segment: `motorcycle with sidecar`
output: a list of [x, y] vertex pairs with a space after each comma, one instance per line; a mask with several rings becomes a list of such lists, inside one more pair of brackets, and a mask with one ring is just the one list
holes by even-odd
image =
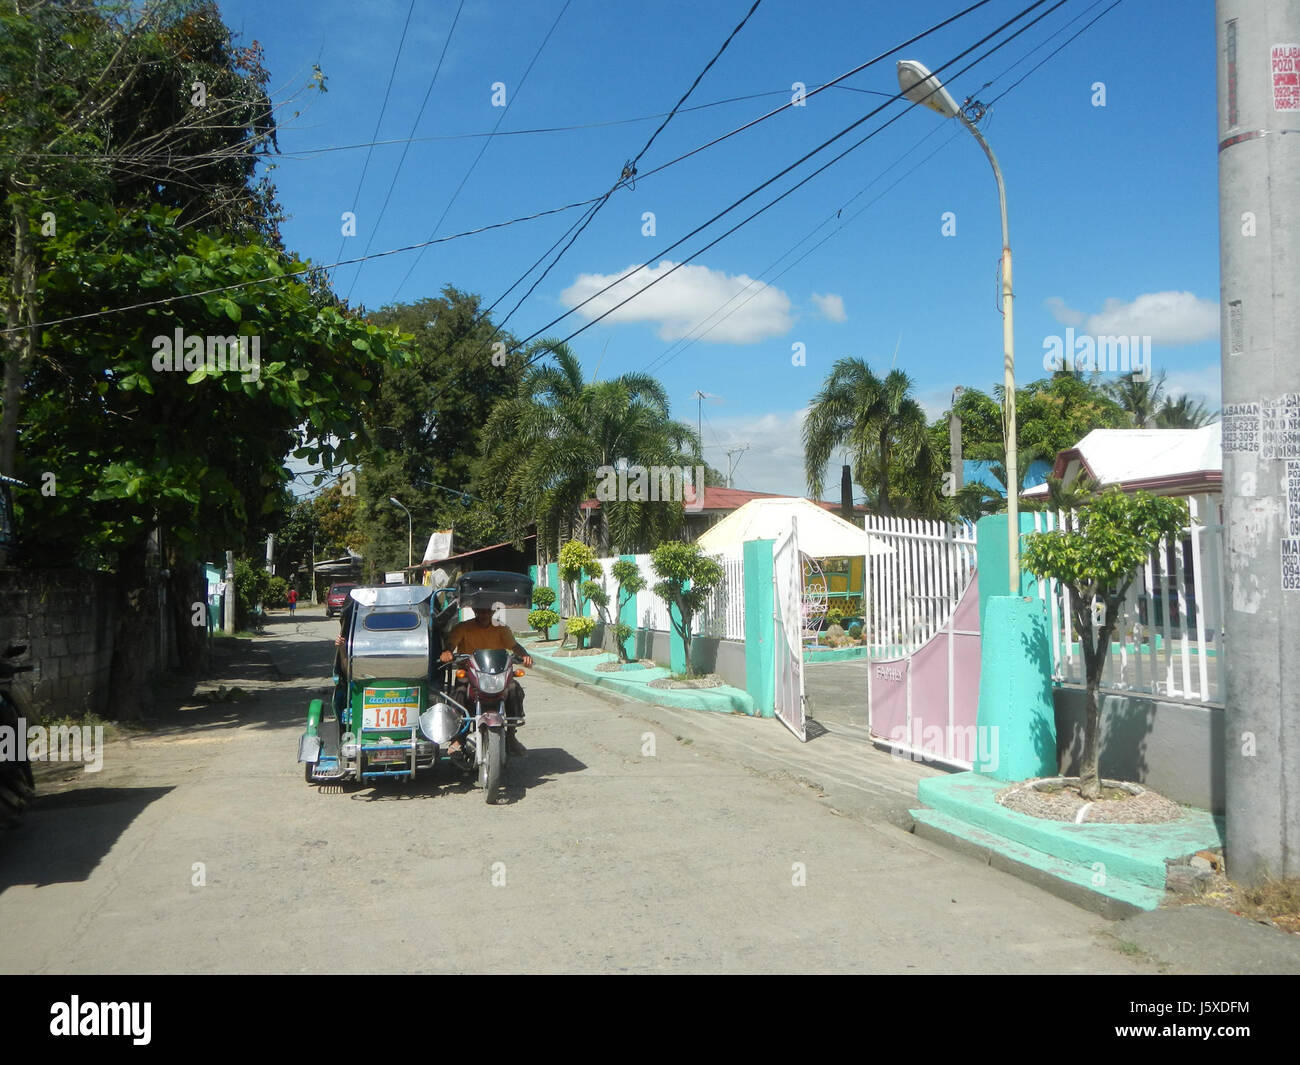
[[421, 772], [432, 772], [444, 759], [467, 774], [476, 774], [486, 801], [493, 804], [500, 797], [507, 758], [507, 729], [522, 726], [512, 688], [523, 674], [511, 652], [492, 650], [457, 656], [445, 665], [438, 660], [463, 607], [490, 605], [496, 609], [530, 604], [533, 582], [524, 575], [494, 571], [475, 571], [462, 576], [455, 586], [441, 589], [410, 585], [350, 588], [348, 607], [343, 610], [343, 644], [336, 659], [334, 696], [328, 705], [321, 698], [311, 701], [298, 755], [309, 784], [415, 779]]

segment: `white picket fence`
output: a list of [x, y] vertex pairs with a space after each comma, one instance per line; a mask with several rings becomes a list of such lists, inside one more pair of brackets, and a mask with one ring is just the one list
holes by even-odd
[[[692, 627], [693, 634], [743, 641], [745, 629], [743, 553], [738, 551], [719, 556], [725, 575], [723, 582], [716, 587], [704, 609], [695, 616]], [[635, 608], [638, 627], [667, 632], [670, 628], [669, 604], [652, 591], [658, 580], [651, 565], [649, 553], [632, 556], [648, 586], [637, 593]], [[604, 575], [600, 582], [609, 599], [608, 612], [612, 619], [617, 609], [618, 581], [612, 576], [612, 567], [620, 556], [599, 559]], [[557, 597], [564, 617], [573, 613], [567, 588], [557, 588]], [[587, 614], [598, 616], [593, 606], [588, 603]], [[541, 575], [545, 584], [545, 572]]]
[[[1112, 636], [1112, 650], [1102, 674], [1101, 688], [1128, 693], [1148, 693], [1175, 700], [1214, 705], [1223, 705], [1225, 655], [1223, 529], [1217, 500], [1209, 495], [1185, 497], [1192, 521], [1174, 541], [1162, 541], [1131, 585], [1122, 608], [1119, 630]], [[1080, 636], [1076, 629], [1069, 592], [1053, 581], [1039, 581], [1040, 596], [1048, 602], [1054, 678], [1058, 683], [1085, 684], [1086, 676]], [[1037, 513], [1034, 527], [1040, 531], [1060, 528], [1066, 519], [1064, 513]], [[1100, 617], [1091, 617], [1095, 632]]]
[[875, 515], [865, 516], [865, 531], [893, 550], [889, 553], [869, 556], [864, 620], [871, 657], [891, 657], [917, 649], [943, 626], [972, 578], [976, 562], [976, 538], [974, 525]]

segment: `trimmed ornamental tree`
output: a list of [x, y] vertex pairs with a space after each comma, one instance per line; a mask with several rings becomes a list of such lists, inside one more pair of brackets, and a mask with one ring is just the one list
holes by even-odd
[[[560, 578], [569, 586], [576, 616], [580, 617], [583, 613], [584, 601], [578, 584], [584, 578], [598, 578], [603, 576], [603, 568], [590, 547], [576, 540], [571, 540], [560, 547], [557, 563], [557, 571]], [[565, 640], [571, 630], [566, 619], [566, 631]]]
[[1070, 592], [1073, 623], [1081, 641], [1086, 670], [1084, 747], [1080, 772], [1080, 791], [1085, 800], [1100, 798], [1100, 712], [1097, 693], [1126, 595], [1139, 570], [1164, 538], [1177, 536], [1189, 521], [1186, 504], [1182, 500], [1158, 497], [1139, 491], [1129, 496], [1114, 488], [1082, 505], [1071, 527], [1026, 536], [1021, 565], [1037, 577], [1054, 579]]
[[533, 590], [532, 601], [535, 609], [528, 614], [528, 624], [543, 635], [544, 640], [549, 641], [549, 629], [559, 624], [561, 618], [552, 608], [556, 598], [556, 593], [553, 589], [545, 585], [539, 585]]
[[706, 605], [714, 588], [725, 579], [725, 571], [718, 561], [703, 554], [698, 545], [674, 541], [660, 545], [651, 555], [652, 570], [662, 579], [654, 585], [654, 592], [677, 610], [673, 615], [670, 611], [671, 623], [683, 642], [687, 676], [693, 675], [690, 655], [692, 622], [695, 615]]
[[610, 571], [618, 584], [616, 621], [612, 629], [620, 661], [628, 662], [624, 643], [635, 631], [632, 627], [621, 621], [623, 609], [647, 584], [635, 561], [621, 559], [613, 564]]
[[574, 635], [578, 650], [585, 648], [586, 640], [594, 630], [596, 624], [595, 620], [589, 617], [576, 616], [566, 619], [567, 632]]

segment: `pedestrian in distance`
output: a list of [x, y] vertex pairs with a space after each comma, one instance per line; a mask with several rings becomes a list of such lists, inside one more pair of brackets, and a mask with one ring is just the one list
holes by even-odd
[[288, 592], [288, 604], [291, 617], [295, 616], [295, 609], [298, 596], [297, 589], [291, 587]]

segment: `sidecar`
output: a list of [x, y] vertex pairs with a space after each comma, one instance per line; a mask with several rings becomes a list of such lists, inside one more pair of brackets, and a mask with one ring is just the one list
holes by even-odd
[[[385, 778], [414, 779], [419, 771], [431, 769], [438, 763], [440, 742], [445, 742], [437, 723], [446, 708], [440, 701], [443, 671], [438, 667], [442, 631], [431, 611], [432, 587], [400, 585], [350, 588], [351, 609], [345, 611], [345, 643], [336, 660], [335, 694], [328, 707], [320, 698], [309, 703], [306, 729], [300, 740], [298, 760], [305, 766], [305, 778], [310, 784], [347, 780], [361, 782]], [[442, 608], [450, 614], [455, 605], [448, 603]]]

